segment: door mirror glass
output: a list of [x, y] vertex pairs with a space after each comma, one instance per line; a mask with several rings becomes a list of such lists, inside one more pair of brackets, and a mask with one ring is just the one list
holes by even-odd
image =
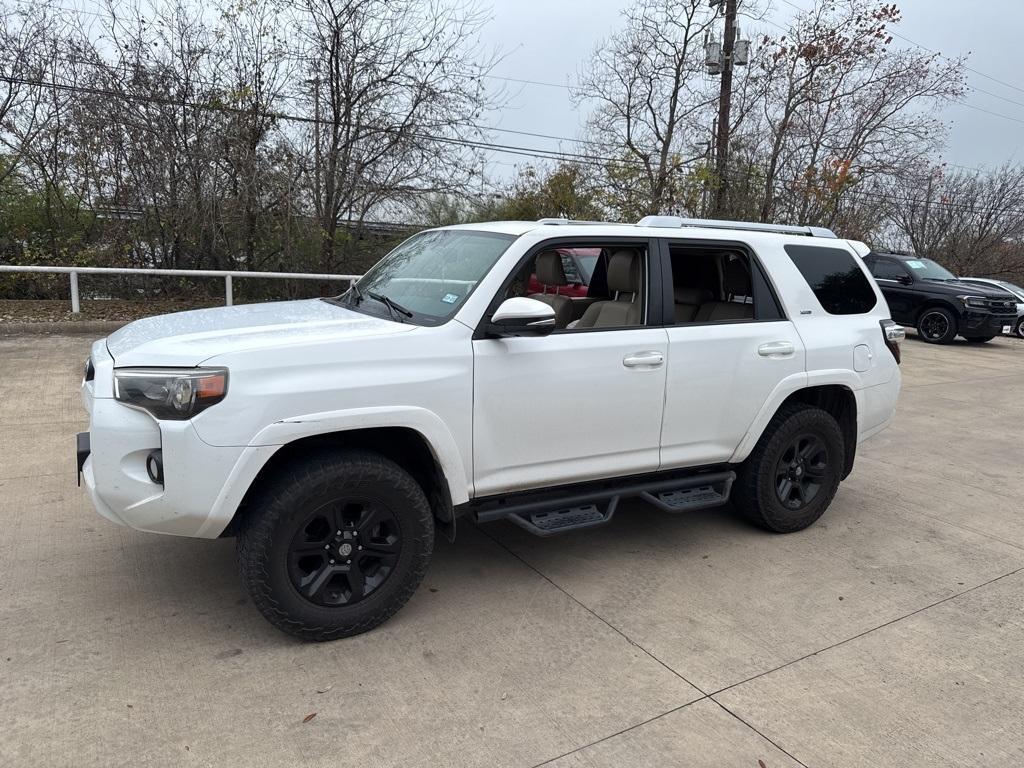
[[551, 333], [555, 328], [555, 311], [551, 306], [541, 301], [525, 297], [514, 297], [505, 300], [494, 314], [487, 328], [488, 335], [497, 337], [518, 336], [542, 336]]

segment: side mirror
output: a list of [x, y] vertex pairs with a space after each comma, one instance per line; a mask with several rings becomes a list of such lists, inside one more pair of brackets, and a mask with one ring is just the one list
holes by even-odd
[[910, 285], [913, 283], [913, 279], [908, 275], [899, 275], [896, 279], [900, 284], [905, 285]]
[[499, 307], [486, 327], [487, 334], [492, 337], [529, 336], [543, 336], [551, 333], [555, 328], [555, 313], [553, 308], [544, 302], [525, 297], [514, 297], [505, 300]]

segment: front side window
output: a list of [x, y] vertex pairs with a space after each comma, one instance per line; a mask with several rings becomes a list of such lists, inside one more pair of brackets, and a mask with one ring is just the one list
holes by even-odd
[[785, 251], [804, 278], [825, 311], [834, 315], [858, 314], [870, 311], [877, 304], [877, 298], [868, 279], [852, 254], [844, 249], [817, 246], [785, 245]]
[[394, 249], [366, 273], [342, 299], [346, 306], [370, 313], [425, 325], [438, 325], [450, 319], [516, 238], [512, 235], [470, 230], [434, 230], [417, 234]]
[[523, 262], [500, 296], [501, 300], [525, 295], [550, 305], [555, 310], [555, 332], [597, 330], [643, 326], [645, 321], [648, 269], [647, 242], [630, 242], [604, 246], [561, 244], [548, 248], [543, 247]]

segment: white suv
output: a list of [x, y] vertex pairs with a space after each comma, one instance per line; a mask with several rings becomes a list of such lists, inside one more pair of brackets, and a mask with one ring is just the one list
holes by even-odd
[[[639, 497], [670, 513], [733, 503], [750, 520], [774, 532], [798, 531], [822, 516], [853, 464], [857, 445], [891, 422], [899, 390], [899, 329], [851, 242], [814, 228], [649, 217], [634, 225], [543, 221], [476, 224], [423, 231], [395, 248], [341, 297], [192, 311], [136, 321], [93, 345], [82, 390], [91, 430], [78, 436], [78, 463], [92, 502], [103, 516], [139, 530], [196, 537], [236, 536], [241, 575], [258, 609], [278, 628], [300, 637], [324, 641], [369, 630], [396, 612], [422, 581], [437, 530], [452, 538], [459, 517], [482, 523], [504, 518], [539, 536], [605, 524], [623, 497]], [[566, 296], [564, 260], [579, 249], [595, 255], [588, 287]], [[527, 295], [531, 278], [541, 283], [541, 292]]]

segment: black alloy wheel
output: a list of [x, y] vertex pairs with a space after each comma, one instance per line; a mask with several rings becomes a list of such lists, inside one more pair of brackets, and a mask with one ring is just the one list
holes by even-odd
[[741, 466], [732, 490], [732, 499], [737, 510], [753, 523], [774, 532], [787, 533], [803, 530], [815, 522], [831, 504], [843, 475], [846, 458], [844, 436], [838, 422], [829, 412], [806, 403], [794, 402], [782, 406], [766, 427], [754, 449]]
[[240, 575], [255, 606], [272, 625], [287, 633], [308, 640], [330, 640], [366, 632], [384, 622], [406, 603], [424, 577], [434, 545], [434, 516], [424, 490], [407, 470], [385, 457], [367, 450], [329, 448], [297, 456], [278, 467], [251, 492], [238, 531], [237, 546]]
[[919, 319], [917, 329], [921, 338], [928, 343], [945, 344], [951, 342], [957, 334], [956, 321], [952, 313], [943, 308], [935, 307], [930, 309], [926, 309]]
[[1024, 317], [1019, 319], [1015, 328], [1015, 332], [1016, 336], [1020, 338], [1024, 338]]
[[812, 434], [802, 434], [792, 441], [781, 453], [775, 470], [776, 490], [779, 499], [786, 508], [795, 511], [799, 511], [813, 501], [821, 490], [829, 461], [828, 448], [820, 438]]
[[367, 499], [343, 498], [325, 504], [309, 516], [298, 528], [289, 546], [288, 566], [291, 583], [302, 597], [316, 605], [328, 607], [353, 605], [367, 597], [382, 585], [396, 567], [402, 546], [400, 526], [393, 512], [379, 502]]

